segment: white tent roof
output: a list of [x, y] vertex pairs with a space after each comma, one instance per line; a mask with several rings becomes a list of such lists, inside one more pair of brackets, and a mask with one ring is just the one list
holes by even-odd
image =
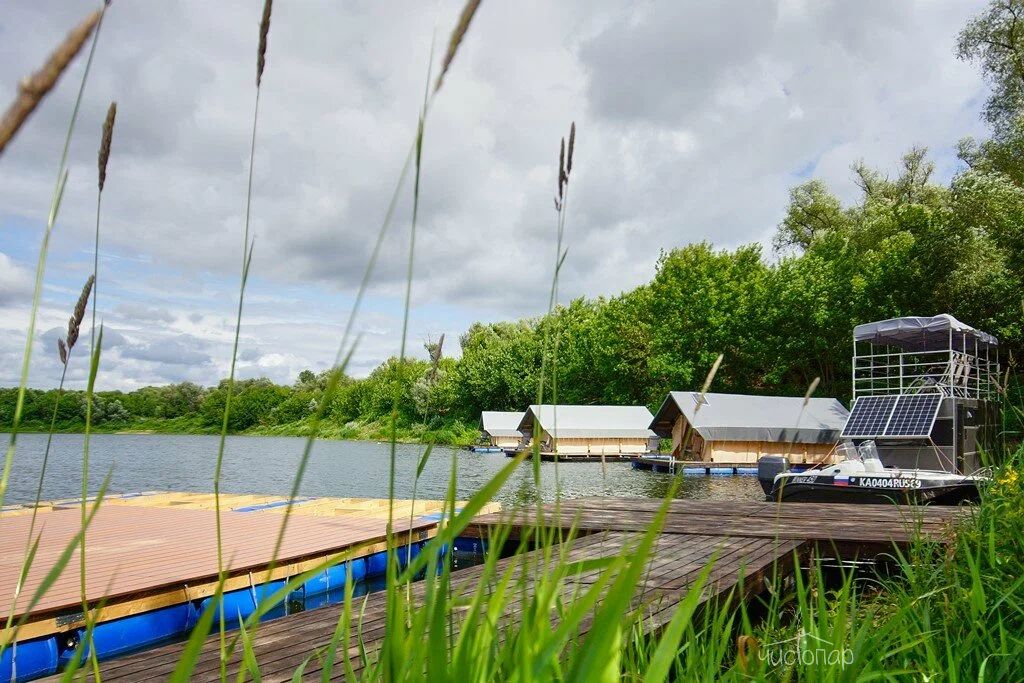
[[805, 406], [803, 397], [789, 397], [709, 393], [704, 394], [704, 402], [697, 411], [699, 392], [670, 392], [651, 424], [651, 428], [662, 437], [671, 436], [672, 426], [680, 412], [703, 439], [710, 441], [747, 441], [801, 443], [828, 443], [837, 441], [849, 415], [849, 411], [835, 398], [810, 398]]
[[556, 438], [650, 438], [656, 435], [649, 428], [652, 416], [647, 406], [551, 405], [531, 405], [524, 415], [519, 425], [519, 431], [532, 433], [535, 415], [542, 429]]
[[998, 341], [994, 336], [965, 324], [948, 314], [925, 317], [916, 316], [896, 318], [858, 325], [854, 329], [854, 341], [867, 341], [877, 345], [892, 345], [911, 351], [921, 351], [949, 349], [952, 341], [953, 348], [963, 350], [965, 335], [968, 340], [966, 346], [971, 349], [976, 339], [979, 348], [998, 346]]
[[481, 430], [491, 436], [496, 437], [517, 437], [522, 436], [518, 428], [524, 412], [488, 411], [481, 412]]

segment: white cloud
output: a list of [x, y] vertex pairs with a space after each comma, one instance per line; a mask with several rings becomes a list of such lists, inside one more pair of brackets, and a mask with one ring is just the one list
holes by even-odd
[[20, 266], [11, 259], [7, 254], [0, 252], [0, 308], [22, 301], [31, 296], [32, 288], [32, 279], [27, 269]]

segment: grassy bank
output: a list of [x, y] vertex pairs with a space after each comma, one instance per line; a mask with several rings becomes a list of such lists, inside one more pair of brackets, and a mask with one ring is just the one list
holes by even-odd
[[[1024, 679], [1024, 460], [1017, 451], [997, 470], [993, 485], [983, 493], [982, 502], [949, 532], [949, 545], [919, 539], [904, 553], [894, 552], [886, 571], [837, 572], [812, 566], [790, 580], [764, 584], [762, 597], [749, 605], [727, 601], [701, 615], [686, 614], [686, 604], [679, 607], [677, 628], [670, 627], [658, 638], [641, 638], [639, 614], [624, 611], [625, 638], [606, 655], [616, 666], [604, 680], [647, 680], [654, 667], [664, 666], [670, 680], [785, 681], [1011, 681]], [[829, 524], [827, 519], [808, 523]]]

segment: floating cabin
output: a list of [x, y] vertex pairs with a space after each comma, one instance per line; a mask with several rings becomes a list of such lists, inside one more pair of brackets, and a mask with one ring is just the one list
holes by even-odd
[[522, 434], [519, 430], [519, 425], [523, 417], [523, 412], [491, 411], [482, 411], [481, 416], [481, 422], [482, 442], [486, 442], [488, 445], [508, 451], [514, 451], [518, 446], [522, 438]]
[[650, 429], [651, 413], [645, 406], [551, 405], [532, 405], [524, 414], [518, 426], [522, 436], [519, 450], [533, 448], [535, 422], [540, 426], [540, 455], [574, 459], [628, 458], [648, 452], [656, 446], [657, 438]]
[[673, 439], [673, 455], [679, 460], [726, 463], [755, 463], [762, 455], [787, 455], [792, 463], [832, 462], [831, 455], [850, 412], [835, 398], [810, 398], [805, 406], [803, 397], [764, 396], [691, 392], [670, 392], [649, 426], [660, 437]]

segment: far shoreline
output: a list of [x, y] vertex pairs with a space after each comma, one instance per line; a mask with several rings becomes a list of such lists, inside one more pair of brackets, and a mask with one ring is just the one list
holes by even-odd
[[[221, 432], [215, 429], [165, 430], [157, 428], [145, 427], [135, 429], [127, 428], [100, 427], [92, 429], [91, 434], [114, 435], [173, 436], [219, 436]], [[309, 434], [298, 430], [281, 430], [276, 428], [272, 430], [263, 429], [229, 432], [227, 436], [261, 438], [273, 437], [308, 438]], [[471, 445], [473, 441], [440, 441], [428, 440], [407, 434], [399, 434], [394, 442], [406, 445], [425, 445], [443, 446], [455, 449], [464, 449]], [[333, 435], [329, 433], [321, 433], [316, 436], [316, 440], [344, 442], [369, 443], [389, 443], [391, 439], [384, 436], [363, 436]], [[79, 427], [54, 429], [52, 434], [85, 436], [85, 431]], [[49, 430], [36, 427], [23, 427], [18, 430], [18, 434], [47, 435]], [[3, 426], [0, 433], [11, 434], [9, 426]]]

